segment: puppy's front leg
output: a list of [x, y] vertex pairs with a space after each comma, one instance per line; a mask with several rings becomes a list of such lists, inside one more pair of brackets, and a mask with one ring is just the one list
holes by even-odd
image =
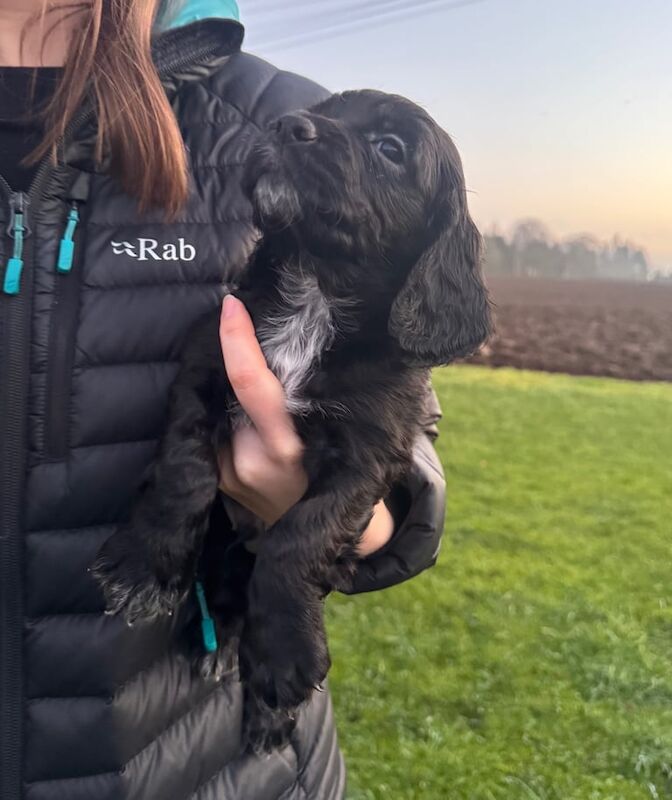
[[206, 400], [212, 382], [218, 379], [217, 373], [202, 367], [198, 369], [183, 369], [172, 389], [169, 425], [161, 443], [158, 456], [131, 512], [130, 520], [116, 531], [104, 544], [92, 569], [104, 592], [109, 613], [122, 612], [128, 622], [171, 614], [187, 593], [193, 581], [212, 505], [217, 494], [218, 472], [214, 442], [215, 423], [208, 411], [209, 404]]
[[354, 569], [356, 545], [370, 518], [375, 501], [352, 483], [352, 477], [341, 479], [335, 475], [330, 481], [330, 489], [313, 490], [268, 531], [258, 554], [248, 590], [248, 610], [240, 648], [241, 675], [246, 688], [245, 735], [247, 745], [254, 751], [267, 751], [286, 743], [293, 728], [295, 711], [325, 679], [330, 665], [323, 615], [323, 600], [328, 591]]

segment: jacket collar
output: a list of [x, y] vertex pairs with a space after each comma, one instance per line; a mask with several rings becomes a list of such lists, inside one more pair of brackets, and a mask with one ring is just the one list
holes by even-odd
[[197, 62], [213, 60], [220, 57], [232, 55], [240, 50], [244, 36], [244, 28], [238, 21], [226, 18], [211, 18], [200, 20], [194, 20], [181, 27], [170, 27], [155, 34], [152, 48], [154, 60], [160, 76], [166, 78]]
[[184, 64], [198, 60], [203, 56], [215, 58], [232, 54], [240, 50], [245, 31], [239, 21], [239, 10], [236, 0], [163, 0], [156, 25], [153, 47], [155, 62], [160, 73], [164, 77], [176, 71]]

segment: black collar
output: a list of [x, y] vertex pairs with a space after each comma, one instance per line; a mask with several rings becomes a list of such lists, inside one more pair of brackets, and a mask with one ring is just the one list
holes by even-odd
[[152, 44], [153, 58], [161, 78], [169, 78], [179, 71], [199, 62], [213, 60], [239, 52], [244, 38], [244, 27], [238, 21], [227, 19], [208, 19], [191, 23], [183, 27], [168, 30], [157, 35]]

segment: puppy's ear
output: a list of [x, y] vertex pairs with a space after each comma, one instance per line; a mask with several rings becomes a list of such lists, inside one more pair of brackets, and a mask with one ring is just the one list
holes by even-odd
[[490, 303], [481, 272], [481, 237], [468, 212], [461, 169], [453, 166], [447, 179], [453, 185], [449, 189], [444, 181], [443, 201], [438, 203], [438, 213], [433, 225], [434, 239], [416, 261], [392, 306], [388, 328], [390, 333], [415, 362], [428, 366], [444, 364], [474, 352], [487, 338], [491, 331]]

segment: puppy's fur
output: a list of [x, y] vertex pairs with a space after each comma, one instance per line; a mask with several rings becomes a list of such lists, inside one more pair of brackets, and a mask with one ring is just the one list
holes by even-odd
[[132, 510], [131, 519], [106, 542], [93, 569], [103, 587], [111, 613], [122, 612], [129, 621], [172, 612], [190, 591], [200, 559], [214, 613], [221, 623], [220, 640], [238, 649], [241, 676], [246, 688], [245, 721], [247, 742], [253, 749], [266, 750], [284, 743], [291, 732], [295, 710], [324, 679], [330, 666], [323, 620], [323, 598], [332, 588], [347, 588], [356, 563], [355, 548], [376, 504], [409, 467], [430, 368], [469, 354], [485, 340], [490, 330], [489, 303], [480, 272], [480, 237], [468, 213], [462, 168], [454, 143], [423, 110], [403, 98], [365, 90], [337, 95], [308, 111], [280, 118], [250, 157], [244, 181], [262, 237], [237, 294], [251, 313], [269, 365], [285, 386], [287, 403], [306, 448], [303, 460], [310, 480], [306, 495], [260, 539], [256, 559], [234, 562], [231, 554], [202, 549], [218, 487], [217, 451], [228, 444], [233, 428], [247, 423], [225, 375], [218, 340], [218, 314], [211, 315], [188, 339], [180, 373], [172, 389], [169, 421], [155, 465]]

